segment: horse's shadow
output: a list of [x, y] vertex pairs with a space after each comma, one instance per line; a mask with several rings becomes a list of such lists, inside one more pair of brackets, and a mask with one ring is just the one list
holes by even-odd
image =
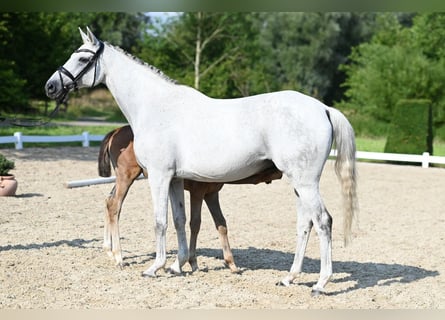
[[[347, 276], [340, 278], [333, 278], [332, 283], [339, 283], [352, 282], [353, 285], [345, 289], [327, 292], [327, 295], [336, 295], [360, 289], [368, 288], [376, 286], [388, 286], [394, 283], [409, 283], [426, 278], [439, 276], [439, 272], [409, 265], [380, 263], [375, 262], [333, 261], [333, 266], [334, 274], [347, 274]], [[295, 254], [276, 250], [250, 247], [246, 249], [232, 249], [236, 264], [241, 269], [241, 273], [247, 270], [270, 270], [289, 271]], [[142, 255], [124, 256], [125, 265], [136, 265], [149, 263], [156, 256], [153, 254]], [[320, 260], [305, 257], [303, 264], [303, 273], [314, 273], [318, 274], [320, 271]], [[211, 257], [223, 260], [221, 249], [207, 248], [201, 248], [197, 250], [198, 266], [200, 256]], [[315, 282], [297, 283], [299, 285], [305, 285], [310, 287], [316, 283]], [[175, 256], [178, 251], [172, 250], [167, 253], [170, 256]], [[224, 267], [215, 267], [214, 270], [222, 269]], [[201, 270], [207, 271], [207, 268]]]
[[[344, 289], [328, 293], [328, 295], [336, 295], [360, 289], [368, 288], [376, 286], [388, 286], [394, 283], [411, 283], [425, 278], [438, 276], [439, 272], [435, 270], [428, 270], [420, 267], [398, 264], [392, 264], [373, 262], [333, 261], [333, 267], [334, 273], [346, 273], [347, 276], [340, 278], [334, 278], [331, 282], [336, 283], [350, 282], [355, 283], [350, 287]], [[275, 250], [250, 247], [246, 249], [232, 249], [237, 266], [242, 269], [257, 270], [271, 270], [288, 271], [292, 265], [294, 254]], [[320, 260], [305, 257], [303, 264], [303, 273], [320, 273]], [[222, 254], [221, 250], [208, 248], [202, 248], [197, 250], [198, 260], [200, 255], [203, 256], [214, 257], [222, 259]], [[297, 283], [301, 285], [313, 286], [315, 282], [307, 283]]]
[[[328, 293], [328, 295], [336, 295], [349, 292], [354, 290], [378, 286], [388, 286], [394, 283], [411, 283], [425, 278], [438, 276], [439, 272], [435, 270], [428, 270], [420, 267], [398, 264], [392, 264], [373, 262], [333, 261], [333, 265], [334, 273], [347, 274], [347, 276], [340, 278], [333, 278], [332, 283], [352, 282], [355, 284], [348, 288]], [[232, 250], [237, 266], [242, 270], [271, 270], [288, 271], [293, 261], [294, 254], [277, 250], [250, 247], [246, 249], [234, 249]], [[79, 238], [71, 240], [61, 240], [49, 242], [0, 246], [0, 251], [19, 250], [36, 250], [53, 247], [66, 246], [82, 249], [102, 249], [100, 245], [102, 239], [92, 239], [88, 240]], [[139, 255], [126, 255], [124, 252], [124, 264], [128, 266], [131, 265], [143, 265], [148, 263], [155, 258], [155, 253], [150, 253]], [[319, 273], [320, 269], [320, 260], [305, 257], [303, 264], [303, 273]], [[198, 262], [199, 265], [199, 256], [213, 257], [222, 260], [222, 250], [211, 248], [201, 248], [197, 250]], [[167, 255], [174, 256], [178, 253], [174, 250], [170, 250]], [[298, 283], [302, 285], [312, 286], [315, 282], [311, 283]], [[220, 269], [219, 266], [214, 269]]]
[[48, 248], [64, 246], [79, 248], [91, 248], [91, 245], [100, 241], [99, 239], [92, 239], [88, 240], [77, 238], [79, 239], [67, 240], [60, 240], [49, 242], [38, 243], [22, 244], [8, 245], [4, 246], [0, 246], [0, 252], [4, 251], [17, 250], [38, 250]]

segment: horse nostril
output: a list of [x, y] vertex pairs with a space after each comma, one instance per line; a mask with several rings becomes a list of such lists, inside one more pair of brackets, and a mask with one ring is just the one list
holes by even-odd
[[50, 94], [55, 92], [56, 88], [54, 84], [52, 83], [47, 83], [46, 86], [46, 92]]

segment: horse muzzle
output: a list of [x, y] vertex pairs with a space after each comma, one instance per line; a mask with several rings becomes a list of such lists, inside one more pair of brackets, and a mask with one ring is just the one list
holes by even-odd
[[70, 90], [70, 88], [65, 87], [59, 82], [61, 81], [49, 79], [45, 85], [45, 91], [47, 96], [51, 99], [53, 99], [61, 103], [63, 102]]

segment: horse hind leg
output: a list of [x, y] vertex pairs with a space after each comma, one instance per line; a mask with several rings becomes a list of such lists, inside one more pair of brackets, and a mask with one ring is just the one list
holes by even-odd
[[312, 289], [312, 295], [316, 296], [324, 292], [324, 288], [331, 278], [333, 273], [332, 264], [332, 217], [324, 206], [322, 208], [322, 213], [318, 220], [314, 221], [314, 226], [320, 240], [320, 275], [319, 279]]
[[284, 285], [289, 285], [301, 273], [305, 251], [312, 226], [314, 226], [320, 241], [320, 274], [319, 279], [312, 289], [312, 295], [318, 295], [323, 292], [325, 287], [332, 275], [332, 241], [331, 237], [332, 231], [332, 219], [325, 207], [319, 193], [318, 184], [310, 187], [296, 188], [297, 200], [297, 210], [298, 214], [297, 223], [297, 243], [295, 255], [293, 263], [289, 273], [280, 283]]

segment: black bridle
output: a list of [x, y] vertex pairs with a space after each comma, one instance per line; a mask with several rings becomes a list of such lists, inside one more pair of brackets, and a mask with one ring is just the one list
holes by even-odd
[[[65, 67], [61, 66], [58, 68], [59, 76], [61, 83], [62, 87], [62, 91], [56, 99], [59, 104], [65, 103], [65, 100], [68, 94], [71, 90], [78, 90], [78, 85], [77, 83], [81, 77], [87, 73], [94, 64], [94, 75], [93, 82], [91, 87], [94, 87], [96, 80], [97, 63], [100, 55], [104, 49], [104, 43], [101, 41], [99, 41], [99, 49], [95, 52], [91, 50], [87, 49], [79, 49], [75, 51], [75, 53], [84, 52], [91, 53], [92, 57], [88, 61], [83, 69], [79, 73], [76, 77], [68, 70]], [[64, 84], [62, 74], [68, 77], [72, 83]]]
[[[99, 49], [95, 52], [91, 50], [87, 49], [79, 49], [75, 51], [75, 53], [84, 52], [91, 53], [92, 57], [88, 61], [85, 66], [80, 72], [77, 76], [73, 76], [72, 73], [62, 66], [57, 69], [62, 87], [60, 94], [56, 98], [56, 106], [52, 112], [48, 116], [49, 120], [19, 119], [16, 118], [12, 119], [0, 118], [1, 122], [3, 122], [17, 126], [22, 127], [29, 127], [42, 126], [48, 124], [51, 120], [58, 112], [61, 104], [65, 104], [68, 94], [72, 90], [77, 90], [78, 86], [77, 82], [85, 73], [89, 71], [94, 64], [94, 75], [93, 82], [91, 86], [92, 88], [96, 82], [97, 65], [98, 59], [104, 49], [104, 43], [101, 41], [99, 41]], [[68, 77], [72, 82], [64, 85], [62, 74]]]

